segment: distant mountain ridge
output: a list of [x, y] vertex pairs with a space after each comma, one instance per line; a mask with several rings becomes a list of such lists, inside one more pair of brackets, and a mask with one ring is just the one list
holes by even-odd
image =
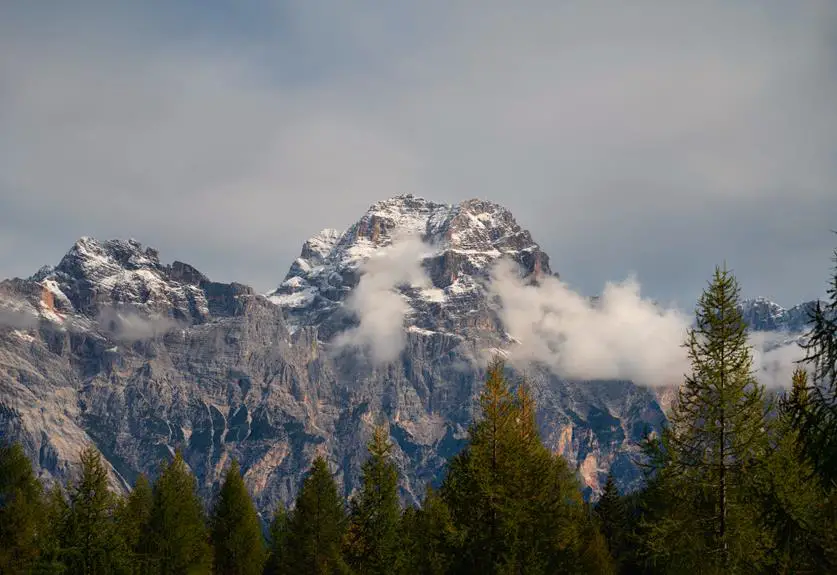
[[[496, 261], [512, 258], [530, 281], [553, 274], [548, 257], [505, 207], [479, 199], [447, 206], [405, 194], [375, 204], [344, 233], [326, 229], [308, 240], [276, 290], [262, 296], [243, 284], [214, 283], [188, 263], [161, 264], [158, 252], [135, 241], [80, 239], [54, 268], [45, 267], [29, 278], [0, 282], [0, 437], [20, 440], [46, 480], [66, 481], [75, 468], [81, 447], [92, 441], [109, 461], [114, 486], [128, 487], [140, 471], [154, 476], [159, 460], [180, 449], [206, 495], [214, 489], [228, 460], [237, 458], [260, 508], [267, 513], [279, 498], [290, 502], [313, 457], [325, 454], [346, 495], [357, 487], [366, 444], [375, 423], [387, 423], [395, 446], [394, 455], [401, 474], [400, 489], [405, 502], [418, 500], [427, 481], [436, 481], [447, 459], [461, 448], [482, 383], [481, 362], [487, 350], [502, 350], [510, 341], [483, 285]], [[590, 491], [597, 491], [611, 468], [624, 489], [637, 485], [641, 475], [631, 459], [646, 428], [658, 429], [665, 420], [659, 393], [624, 381], [568, 382], [537, 368], [528, 374], [539, 406], [538, 421], [546, 444], [571, 462]], [[422, 268], [429, 282], [422, 286], [394, 285], [406, 307], [403, 348], [396, 359], [379, 365], [358, 353], [336, 353], [335, 341], [358, 323], [346, 303], [359, 286], [365, 262], [410, 234], [423, 242]], [[744, 302], [745, 318], [759, 329], [797, 329], [802, 316], [797, 308], [782, 310], [764, 299]]]

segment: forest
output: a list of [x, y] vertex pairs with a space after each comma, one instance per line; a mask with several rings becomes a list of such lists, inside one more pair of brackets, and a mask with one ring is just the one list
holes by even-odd
[[740, 288], [732, 271], [718, 267], [697, 303], [694, 324], [684, 341], [691, 363], [662, 434], [647, 433], [638, 456], [645, 477], [642, 490], [621, 494], [610, 476], [599, 499], [586, 503], [574, 469], [542, 443], [536, 422], [536, 405], [525, 380], [512, 382], [500, 358], [490, 363], [479, 402], [481, 414], [471, 426], [466, 447], [450, 460], [440, 486], [428, 487], [420, 507], [400, 506], [397, 474], [386, 427], [377, 427], [369, 444], [360, 488], [348, 501], [343, 500], [325, 458], [317, 457], [289, 510], [280, 504], [268, 524], [259, 518], [236, 461], [230, 464], [220, 490], [208, 507], [197, 495], [196, 480], [179, 454], [162, 464], [154, 484], [142, 475], [126, 497], [109, 491], [107, 468], [92, 445], [82, 454], [79, 476], [68, 486], [44, 490], [20, 444], [0, 445], [0, 573], [135, 574], [430, 574], [837, 573], [837, 266], [825, 298], [813, 311], [804, 345], [807, 355], [780, 396], [768, 393], [755, 377], [746, 326], [739, 309]]

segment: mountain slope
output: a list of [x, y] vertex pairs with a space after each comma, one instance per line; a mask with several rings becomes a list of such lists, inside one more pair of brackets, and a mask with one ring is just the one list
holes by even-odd
[[[82, 446], [92, 440], [111, 464], [113, 485], [127, 487], [141, 471], [154, 475], [160, 460], [181, 449], [206, 495], [212, 492], [228, 459], [237, 458], [261, 509], [268, 512], [278, 498], [290, 502], [313, 457], [325, 454], [347, 495], [357, 486], [367, 441], [375, 423], [387, 423], [394, 441], [403, 499], [416, 501], [428, 480], [437, 480], [447, 458], [460, 448], [474, 413], [485, 357], [511, 343], [484, 282], [500, 257], [515, 260], [527, 282], [553, 274], [548, 257], [503, 207], [479, 199], [448, 206], [405, 195], [377, 203], [344, 233], [326, 230], [309, 239], [278, 288], [263, 297], [244, 285], [215, 283], [186, 263], [161, 264], [157, 252], [132, 241], [80, 239], [55, 268], [43, 268], [30, 278], [0, 282], [0, 436], [20, 440], [46, 480], [65, 481], [73, 471]], [[566, 382], [537, 367], [526, 372], [539, 406], [538, 420], [546, 443], [576, 465], [586, 485], [595, 492], [611, 467], [625, 489], [637, 483], [640, 475], [630, 459], [646, 427], [657, 429], [665, 419], [655, 393], [626, 382]], [[373, 353], [384, 343], [388, 354]]]

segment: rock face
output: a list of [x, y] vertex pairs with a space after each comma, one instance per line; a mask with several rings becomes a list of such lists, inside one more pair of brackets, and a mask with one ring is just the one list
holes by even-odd
[[[46, 481], [66, 481], [74, 471], [81, 448], [92, 441], [111, 465], [113, 486], [127, 489], [141, 471], [154, 477], [159, 461], [181, 449], [206, 495], [212, 494], [229, 459], [237, 458], [260, 508], [268, 513], [278, 500], [291, 501], [313, 457], [325, 454], [347, 496], [357, 487], [366, 444], [376, 423], [388, 423], [401, 476], [401, 494], [406, 503], [418, 500], [426, 482], [437, 480], [447, 459], [461, 448], [482, 382], [481, 364], [487, 353], [510, 344], [484, 285], [494, 263], [504, 256], [515, 260], [529, 282], [552, 273], [547, 256], [503, 207], [479, 199], [447, 206], [406, 195], [379, 202], [344, 233], [326, 229], [308, 240], [279, 288], [264, 296], [243, 285], [215, 283], [186, 263], [161, 264], [157, 252], [134, 241], [80, 239], [55, 268], [43, 268], [30, 278], [0, 282], [0, 437], [21, 440]], [[539, 406], [539, 421], [545, 442], [575, 465], [588, 490], [596, 492], [611, 468], [624, 489], [636, 485], [640, 476], [631, 458], [646, 427], [659, 428], [665, 418], [655, 395], [628, 382], [566, 382], [536, 370], [528, 374]], [[395, 285], [406, 307], [403, 349], [395, 361], [377, 364], [350, 350], [335, 348], [335, 338], [358, 323], [346, 302], [362, 280], [364, 262], [409, 233], [422, 240], [426, 250], [421, 262], [427, 281], [422, 285]]]

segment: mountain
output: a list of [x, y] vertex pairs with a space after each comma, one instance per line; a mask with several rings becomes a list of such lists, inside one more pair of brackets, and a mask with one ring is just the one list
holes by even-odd
[[[505, 207], [478, 199], [447, 206], [404, 194], [375, 204], [347, 231], [325, 230], [309, 239], [277, 288], [264, 296], [241, 284], [217, 284], [186, 263], [161, 264], [158, 252], [135, 241], [80, 239], [55, 267], [44, 267], [29, 278], [0, 282], [0, 437], [20, 440], [46, 481], [66, 481], [74, 472], [82, 446], [93, 441], [109, 463], [114, 488], [128, 488], [141, 471], [154, 477], [159, 461], [180, 449], [207, 496], [215, 489], [228, 460], [237, 458], [260, 509], [268, 513], [277, 500], [291, 501], [314, 456], [325, 454], [346, 495], [357, 488], [366, 444], [376, 423], [388, 423], [401, 476], [400, 491], [405, 502], [417, 501], [428, 481], [438, 480], [446, 460], [462, 447], [482, 383], [484, 359], [511, 344], [485, 283], [500, 258], [515, 260], [525, 281], [534, 282], [553, 274], [548, 257]], [[589, 492], [596, 492], [611, 468], [623, 489], [636, 486], [641, 476], [631, 459], [646, 428], [658, 429], [664, 421], [665, 396], [624, 381], [566, 382], [537, 367], [526, 372], [539, 406], [538, 419], [545, 442], [575, 465]], [[746, 309], [761, 325], [795, 325], [795, 315], [760, 303]]]

